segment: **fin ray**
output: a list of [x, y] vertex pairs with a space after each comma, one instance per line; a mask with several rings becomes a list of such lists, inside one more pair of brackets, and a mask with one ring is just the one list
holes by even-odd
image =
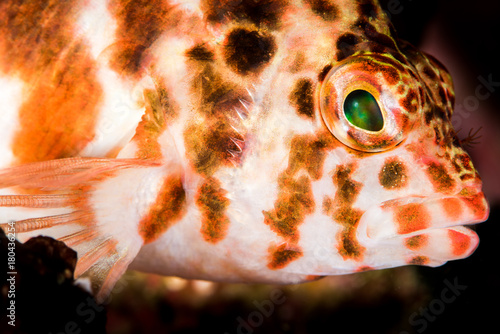
[[[113, 211], [107, 211], [113, 204], [114, 196], [108, 196], [110, 202], [105, 205], [95, 205], [93, 193], [109, 187], [109, 182], [116, 182], [116, 189], [123, 189], [120, 179], [122, 173], [129, 175], [145, 175], [144, 167], [157, 169], [162, 166], [159, 161], [153, 160], [127, 159], [69, 158], [49, 161], [31, 163], [0, 170], [0, 188], [4, 188], [0, 197], [0, 210], [18, 210], [14, 213], [6, 211], [9, 215], [2, 215], [2, 220], [20, 212], [24, 219], [15, 221], [16, 233], [22, 238], [35, 236], [37, 232], [56, 237], [78, 252], [78, 261], [74, 277], [90, 278], [96, 296], [103, 301], [121, 275], [136, 256], [144, 241], [139, 234], [133, 217], [126, 225], [124, 221], [117, 222], [109, 214]], [[3, 222], [0, 227], [6, 229], [8, 224]]]

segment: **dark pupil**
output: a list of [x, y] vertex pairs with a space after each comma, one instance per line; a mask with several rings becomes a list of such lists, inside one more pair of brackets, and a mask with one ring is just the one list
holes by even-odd
[[377, 102], [373, 95], [366, 91], [362, 90], [354, 90], [346, 98], [344, 102], [344, 113], [349, 122], [354, 125], [365, 130], [374, 131], [380, 131], [383, 127], [383, 117]]

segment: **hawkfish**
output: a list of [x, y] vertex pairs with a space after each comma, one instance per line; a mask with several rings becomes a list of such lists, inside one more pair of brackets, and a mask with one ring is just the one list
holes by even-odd
[[134, 0], [39, 0], [31, 1], [7, 0], [0, 3], [0, 211], [1, 225], [5, 230], [12, 226], [21, 242], [39, 234], [57, 238], [79, 254], [74, 276], [88, 281], [97, 297], [102, 301], [127, 268], [164, 275], [227, 282], [294, 283], [305, 282], [327, 276], [408, 265], [438, 266], [448, 261], [467, 257], [478, 247], [478, 236], [468, 225], [487, 220], [489, 210], [480, 178], [451, 123], [454, 100], [452, 79], [440, 61], [398, 38], [390, 21], [377, 1], [329, 0]]

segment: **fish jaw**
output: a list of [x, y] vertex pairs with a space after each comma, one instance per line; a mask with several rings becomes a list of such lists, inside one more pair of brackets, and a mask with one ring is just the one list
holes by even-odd
[[[387, 201], [378, 206], [373, 206], [365, 212], [360, 220], [357, 235], [359, 242], [368, 249], [365, 260], [369, 263], [370, 253], [376, 254], [377, 262], [381, 261], [380, 249], [385, 248], [385, 252], [390, 249], [394, 261], [433, 266], [441, 265], [450, 260], [466, 258], [474, 252], [479, 243], [479, 237], [474, 231], [466, 226], [482, 222], [488, 218], [489, 212], [489, 206], [482, 191], [473, 192], [469, 188], [465, 188], [460, 193], [452, 196], [441, 196], [423, 197], [413, 196]], [[392, 267], [396, 265], [388, 265]]]

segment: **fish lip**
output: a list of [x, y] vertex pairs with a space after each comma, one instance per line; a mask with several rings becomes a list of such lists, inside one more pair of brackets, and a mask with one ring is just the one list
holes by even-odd
[[[412, 195], [393, 199], [385, 201], [371, 207], [363, 213], [358, 224], [357, 235], [360, 240], [364, 240], [368, 243], [382, 239], [398, 237], [409, 237], [421, 234], [426, 231], [440, 229], [448, 229], [461, 226], [465, 227], [486, 221], [489, 217], [490, 207], [482, 191], [470, 193], [466, 196], [460, 194], [433, 196], [422, 196]], [[409, 229], [403, 229], [395, 223], [398, 207], [414, 204], [423, 206], [435, 210], [428, 210], [430, 215], [430, 221], [423, 228]], [[446, 215], [444, 208], [438, 209], [446, 201], [453, 201], [456, 205], [461, 204], [461, 214], [458, 214], [455, 220]], [[474, 209], [473, 203], [478, 203], [484, 206]]]

